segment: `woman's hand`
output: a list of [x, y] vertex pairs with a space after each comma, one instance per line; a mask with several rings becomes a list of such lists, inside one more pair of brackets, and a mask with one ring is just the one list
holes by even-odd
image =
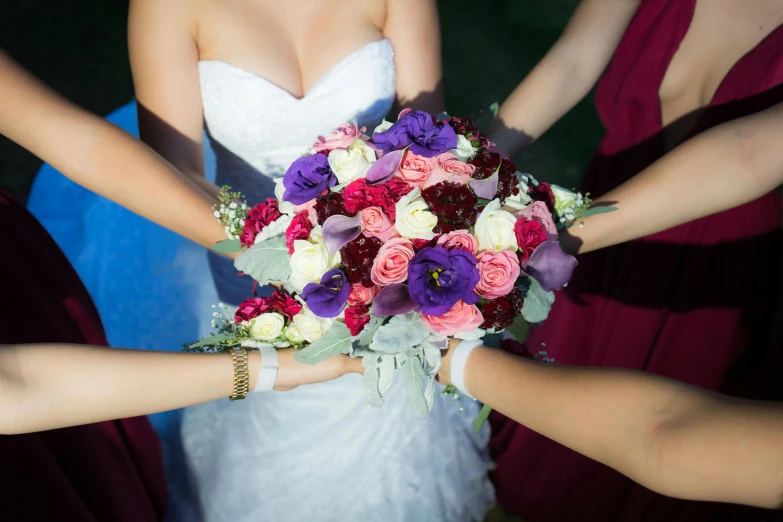
[[360, 358], [351, 358], [346, 355], [339, 355], [314, 365], [297, 362], [293, 357], [296, 350], [291, 348], [278, 351], [279, 367], [274, 389], [280, 391], [288, 391], [302, 385], [312, 384], [329, 381], [350, 373], [363, 373], [363, 367]]

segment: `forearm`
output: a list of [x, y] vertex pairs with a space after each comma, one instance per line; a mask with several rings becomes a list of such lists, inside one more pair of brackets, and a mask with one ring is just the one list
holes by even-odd
[[783, 134], [783, 104], [762, 113], [719, 126], [688, 141], [618, 188], [597, 199], [594, 204], [608, 204], [618, 208], [615, 212], [594, 215], [583, 220], [584, 226], [572, 227], [562, 234], [564, 246], [572, 252], [587, 252], [642, 237], [749, 202], [773, 190], [783, 182], [783, 149], [780, 145]]
[[503, 103], [488, 132], [489, 139], [496, 144], [497, 148], [512, 157], [519, 153], [528, 143], [544, 134], [549, 128], [588, 94], [596, 79], [582, 76], [578, 62], [557, 49], [553, 49], [545, 57], [527, 76]]
[[775, 508], [783, 499], [783, 409], [780, 405], [736, 401], [664, 378], [623, 369], [566, 367], [523, 360], [496, 350], [478, 348], [471, 355], [465, 370], [465, 386], [473, 395], [493, 408], [539, 433], [613, 468], [655, 491], [682, 498], [742, 503]]
[[[0, 347], [0, 433], [7, 434], [31, 432], [165, 411], [230, 396], [232, 392], [233, 374], [231, 357], [226, 354], [210, 354], [154, 352], [74, 345], [39, 344]], [[251, 388], [255, 386], [256, 373], [260, 364], [259, 352], [250, 352]]]

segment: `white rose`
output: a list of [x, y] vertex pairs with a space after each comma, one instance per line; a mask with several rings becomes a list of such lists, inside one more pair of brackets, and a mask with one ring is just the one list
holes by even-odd
[[476, 154], [476, 152], [470, 140], [459, 134], [457, 136], [457, 147], [451, 151], [460, 161], [467, 162], [474, 158]]
[[279, 178], [275, 180], [275, 196], [278, 202], [278, 208], [281, 213], [288, 215], [293, 216], [295, 212], [293, 204], [289, 202], [283, 201], [284, 191], [285, 193], [285, 188], [283, 185], [283, 178]]
[[312, 229], [309, 240], [295, 240], [293, 245], [294, 251], [290, 258], [291, 272], [290, 282], [298, 291], [302, 291], [307, 283], [318, 282], [326, 271], [340, 265], [340, 256], [339, 252], [334, 256], [330, 256], [328, 251], [323, 241], [322, 230], [319, 226]]
[[365, 141], [361, 139], [357, 139], [348, 149], [335, 149], [329, 154], [328, 161], [331, 168], [335, 174], [339, 184], [344, 185], [365, 176], [370, 167], [376, 160], [376, 154], [374, 150], [367, 145]]
[[254, 242], [256, 244], [267, 239], [285, 234], [286, 230], [293, 220], [292, 216], [284, 214], [274, 221], [262, 229], [260, 233], [256, 235]]
[[285, 324], [285, 320], [281, 314], [274, 312], [261, 314], [250, 321], [250, 330], [252, 335], [259, 340], [271, 341], [279, 337], [282, 333]]
[[518, 246], [514, 230], [516, 219], [512, 214], [501, 209], [499, 200], [495, 199], [486, 206], [478, 218], [475, 227], [475, 235], [478, 240], [479, 250], [489, 250], [495, 252], [499, 252], [509, 250], [516, 251]]
[[528, 194], [529, 187], [527, 182], [528, 180], [528, 175], [517, 172], [516, 175], [518, 182], [519, 193], [517, 195], [513, 195], [506, 199], [504, 206], [504, 209], [508, 208], [510, 212], [515, 212], [524, 209], [532, 202], [532, 198]]
[[286, 331], [286, 337], [293, 343], [300, 343], [304, 342], [313, 343], [322, 337], [332, 326], [333, 319], [322, 318], [317, 316], [300, 300], [303, 305], [302, 309], [292, 320]]
[[378, 133], [382, 133], [388, 131], [388, 129], [394, 124], [384, 119], [381, 124], [380, 124], [374, 129], [373, 134], [374, 135]]
[[416, 238], [423, 239], [431, 239], [435, 236], [433, 229], [438, 223], [437, 217], [430, 211], [426, 202], [421, 196], [421, 191], [418, 186], [409, 193], [401, 198], [396, 205], [396, 218], [395, 227], [402, 237], [410, 239]]
[[555, 199], [555, 208], [558, 213], [565, 213], [566, 211], [577, 203], [578, 194], [554, 184], [550, 186]]

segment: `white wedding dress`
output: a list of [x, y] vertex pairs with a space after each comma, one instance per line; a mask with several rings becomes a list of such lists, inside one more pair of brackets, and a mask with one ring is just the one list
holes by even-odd
[[[440, 395], [428, 419], [414, 416], [400, 382], [382, 407], [374, 408], [364, 402], [361, 376], [350, 375], [334, 381], [285, 392], [252, 393], [245, 401], [230, 402], [226, 399], [186, 409], [181, 430], [186, 463], [204, 521], [319, 522], [393, 522], [480, 521], [494, 503], [494, 492], [488, 478], [487, 428], [476, 436], [471, 429], [478, 405], [466, 400], [463, 414], [458, 405]], [[336, 65], [301, 100], [261, 77], [221, 61], [202, 61], [199, 67], [205, 118], [217, 161], [217, 183], [242, 191], [252, 204], [273, 194], [272, 179], [283, 175], [288, 165], [317, 139], [345, 121], [356, 120], [371, 132], [391, 108], [395, 87], [394, 51], [388, 39], [367, 44]], [[251, 295], [250, 284], [224, 259], [214, 256], [209, 260], [221, 301], [234, 306]], [[201, 303], [206, 309], [215, 301]]]

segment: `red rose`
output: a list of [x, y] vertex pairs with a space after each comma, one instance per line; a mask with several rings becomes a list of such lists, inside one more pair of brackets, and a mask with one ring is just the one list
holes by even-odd
[[293, 243], [295, 240], [308, 239], [313, 227], [308, 216], [308, 211], [303, 211], [295, 215], [291, 223], [288, 227], [285, 233], [286, 243], [289, 255], [293, 254]]
[[551, 213], [555, 214], [555, 198], [549, 183], [545, 182], [541, 182], [536, 186], [531, 185], [528, 189], [528, 195], [535, 201], [542, 201], [546, 204]]
[[438, 219], [438, 223], [434, 229], [435, 233], [448, 233], [455, 230], [466, 230], [475, 225], [478, 214], [476, 198], [468, 187], [451, 182], [441, 182], [422, 191], [422, 196], [433, 213]]
[[269, 309], [279, 312], [289, 321], [302, 310], [302, 305], [289, 294], [287, 292], [278, 290], [273, 293], [270, 297], [266, 298], [266, 303], [269, 307]]
[[368, 308], [364, 307], [349, 307], [345, 309], [345, 324], [349, 329], [352, 336], [356, 336], [362, 331], [364, 327], [370, 320], [370, 316], [368, 313]]
[[533, 220], [528, 219], [524, 217], [520, 217], [515, 223], [514, 230], [519, 248], [519, 257], [521, 263], [527, 262], [535, 249], [542, 243], [547, 240], [548, 235], [543, 225]]
[[369, 288], [374, 286], [371, 276], [372, 265], [379, 250], [383, 243], [379, 239], [361, 234], [357, 238], [346, 244], [341, 250], [341, 257], [345, 272], [351, 284], [361, 284]]
[[279, 218], [281, 215], [278, 208], [278, 201], [274, 198], [268, 198], [262, 203], [260, 203], [251, 208], [246, 219], [240, 238], [241, 245], [248, 247], [253, 245], [256, 236], [264, 228]]
[[241, 303], [235, 312], [234, 321], [236, 323], [240, 323], [244, 321], [248, 321], [264, 313], [268, 312], [270, 308], [265, 299], [261, 298], [249, 298]]

